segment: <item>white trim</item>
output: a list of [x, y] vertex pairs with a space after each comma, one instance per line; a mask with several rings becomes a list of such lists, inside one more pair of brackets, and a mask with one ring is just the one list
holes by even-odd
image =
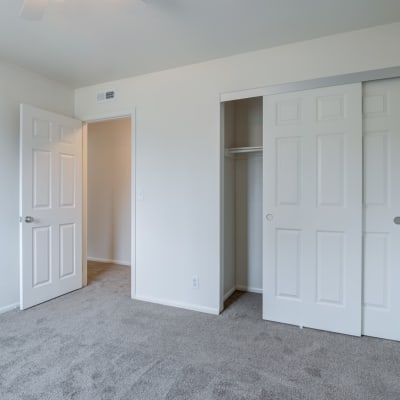
[[236, 290], [236, 287], [232, 287], [229, 291], [228, 289], [228, 292], [226, 292], [223, 298], [225, 302]]
[[14, 303], [16, 304], [13, 304], [6, 306], [0, 308], [0, 314], [2, 314], [13, 310], [19, 308], [20, 304], [18, 303]]
[[119, 112], [104, 113], [88, 115], [86, 116], [80, 116], [80, 119], [86, 123], [90, 123], [106, 121], [116, 119], [129, 118], [129, 117], [133, 118], [135, 115], [135, 108], [132, 110], [126, 110]]
[[220, 101], [222, 102], [249, 98], [266, 96], [276, 94], [293, 92], [312, 89], [349, 84], [385, 79], [395, 78], [400, 76], [400, 67], [392, 67], [382, 69], [372, 70], [326, 77], [314, 79], [280, 84], [276, 84], [258, 88], [228, 92], [220, 94]]
[[207, 314], [218, 315], [221, 313], [217, 308], [207, 307], [197, 305], [193, 304], [178, 302], [157, 298], [153, 297], [141, 296], [135, 296], [134, 299], [135, 300], [166, 306], [174, 307], [192, 311], [202, 312]]
[[87, 260], [89, 262], [94, 262], [105, 263], [109, 263], [121, 265], [126, 266], [131, 266], [130, 262], [126, 261], [116, 260], [104, 259], [102, 258], [90, 257], [88, 255]]
[[87, 227], [88, 220], [87, 217], [87, 207], [88, 177], [88, 164], [87, 160], [88, 156], [88, 123], [82, 123], [82, 270], [82, 286], [85, 287], [88, 285], [87, 267]]
[[225, 189], [224, 179], [225, 171], [224, 173], [225, 160], [222, 153], [225, 146], [225, 137], [224, 133], [225, 129], [225, 105], [221, 101], [219, 109], [220, 129], [219, 152], [220, 153], [219, 168], [219, 206], [218, 210], [219, 214], [219, 232], [218, 243], [220, 267], [218, 276], [219, 302], [220, 312], [224, 311], [224, 290], [225, 268], [224, 240], [225, 234], [225, 226], [224, 205]]
[[[21, 156], [22, 152], [22, 148], [21, 131], [23, 124], [23, 119], [22, 115], [24, 107], [24, 105], [20, 103], [19, 118], [19, 148], [18, 150], [19, 168], [19, 214], [20, 218], [22, 218], [22, 192], [23, 188], [22, 181], [23, 161]], [[18, 286], [19, 294], [19, 298], [20, 304], [24, 304], [23, 297], [24, 296], [22, 275], [23, 251], [22, 247], [23, 229], [22, 223], [20, 220], [19, 227], [19, 263], [18, 267], [19, 269], [19, 288]]]
[[136, 125], [137, 121], [136, 112], [136, 107], [131, 112], [131, 179], [131, 298], [133, 299], [136, 294], [136, 208], [137, 204], [136, 199], [136, 181], [137, 183], [136, 174], [137, 150], [136, 141]]
[[261, 88], [256, 88], [237, 91], [222, 93], [220, 95], [220, 102], [224, 102], [228, 101], [239, 100], [250, 98], [258, 97], [262, 97], [264, 96], [267, 89], [267, 87], [263, 87]]
[[247, 286], [243, 285], [237, 285], [236, 288], [237, 290], [247, 292], [261, 294], [263, 293], [263, 289], [252, 287]]

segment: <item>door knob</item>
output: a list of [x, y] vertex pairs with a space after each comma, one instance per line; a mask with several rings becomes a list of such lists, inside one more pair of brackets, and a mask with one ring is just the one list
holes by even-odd
[[30, 216], [26, 216], [25, 218], [25, 222], [28, 223], [32, 223], [34, 220], [34, 218]]
[[273, 221], [274, 217], [273, 214], [267, 214], [266, 217], [267, 221]]
[[400, 216], [396, 216], [393, 221], [396, 225], [400, 225]]

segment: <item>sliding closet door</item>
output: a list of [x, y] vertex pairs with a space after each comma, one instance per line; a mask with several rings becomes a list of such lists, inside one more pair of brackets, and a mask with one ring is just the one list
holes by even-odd
[[364, 211], [365, 215], [364, 238], [364, 247], [363, 334], [389, 339], [400, 340], [400, 79], [391, 79], [364, 84]]
[[361, 83], [264, 97], [264, 181], [263, 208], [264, 214], [263, 237], [263, 319], [313, 328], [356, 335], [361, 335], [362, 237], [362, 146]]

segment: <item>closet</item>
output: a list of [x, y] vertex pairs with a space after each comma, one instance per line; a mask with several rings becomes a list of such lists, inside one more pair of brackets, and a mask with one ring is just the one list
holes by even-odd
[[222, 103], [223, 173], [223, 293], [225, 299], [236, 289], [263, 293], [263, 319], [305, 327], [360, 336], [365, 335], [400, 340], [400, 155], [400, 79], [396, 78], [276, 94]]
[[258, 293], [262, 293], [262, 151], [263, 123], [263, 100], [261, 96], [255, 98], [232, 101], [224, 103], [224, 182], [225, 186], [224, 195], [224, 230], [225, 234], [224, 259], [224, 299], [228, 298], [235, 290], [248, 291]]

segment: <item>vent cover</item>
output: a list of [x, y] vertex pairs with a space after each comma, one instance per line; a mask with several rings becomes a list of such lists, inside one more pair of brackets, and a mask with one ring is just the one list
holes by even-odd
[[98, 104], [99, 103], [116, 99], [115, 98], [115, 91], [113, 90], [108, 90], [110, 91], [98, 92], [96, 96], [97, 100]]

